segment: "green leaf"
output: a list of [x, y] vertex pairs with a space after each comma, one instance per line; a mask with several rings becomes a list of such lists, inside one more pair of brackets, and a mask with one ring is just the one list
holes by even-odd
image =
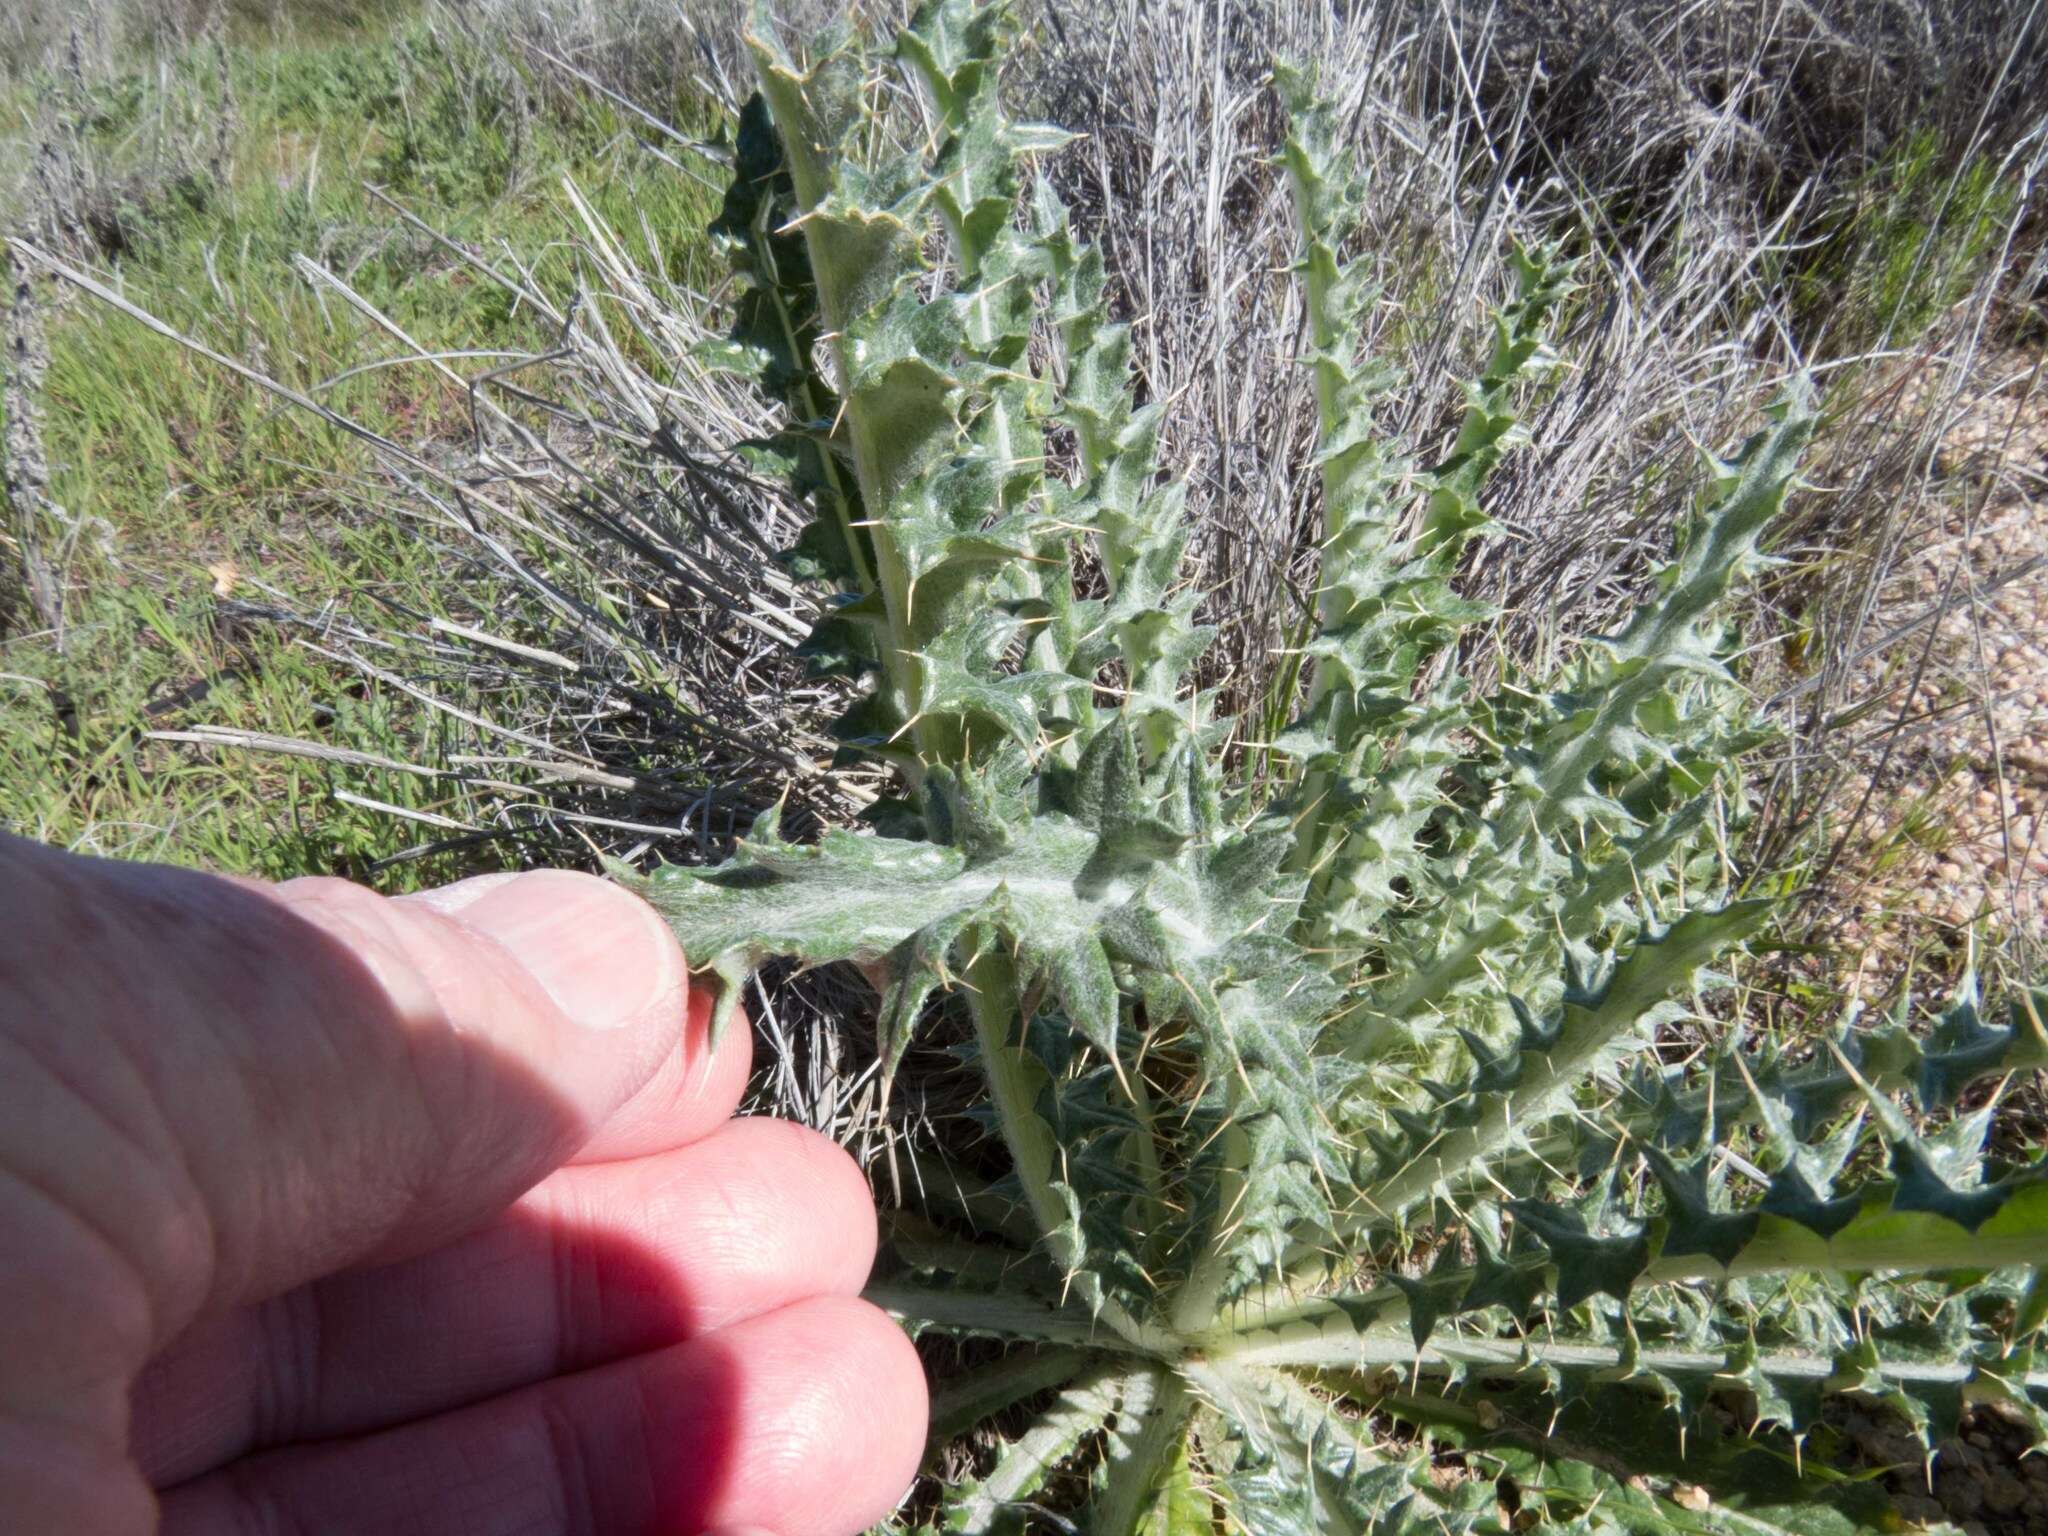
[[1176, 1448], [1174, 1458], [1155, 1487], [1150, 1505], [1133, 1528], [1134, 1536], [1214, 1536], [1216, 1515], [1212, 1500], [1195, 1481], [1190, 1465], [1187, 1445], [1184, 1440]]
[[1212, 1536], [1214, 1515], [1208, 1501], [1193, 1484], [1188, 1457], [1190, 1398], [1184, 1381], [1164, 1369], [1128, 1376], [1084, 1525], [1090, 1536]]
[[1033, 1396], [1068, 1383], [1083, 1372], [1088, 1358], [1080, 1349], [1050, 1348], [1032, 1352], [1019, 1351], [947, 1380], [931, 1398], [931, 1434], [940, 1444], [973, 1428], [987, 1418]]
[[[1384, 1456], [1360, 1427], [1334, 1414], [1332, 1406], [1289, 1375], [1233, 1363], [1212, 1362], [1189, 1368], [1190, 1379], [1218, 1412], [1232, 1438], [1235, 1459], [1220, 1481], [1232, 1528], [1267, 1536], [1363, 1536], [1406, 1531], [1426, 1483], [1413, 1461], [1404, 1456]], [[1455, 1529], [1424, 1518], [1413, 1521], [1413, 1530]]]
[[991, 1536], [995, 1533], [1022, 1532], [1028, 1528], [1027, 1511], [1019, 1506], [1039, 1489], [1084, 1436], [1101, 1426], [1118, 1403], [1123, 1374], [1108, 1366], [1094, 1370], [1062, 1392], [1052, 1405], [1017, 1439], [1002, 1446], [995, 1468], [987, 1477], [947, 1492], [942, 1515], [944, 1530], [968, 1536]]
[[1087, 1315], [1008, 1292], [989, 1292], [963, 1288], [943, 1289], [888, 1280], [871, 1286], [863, 1293], [869, 1301], [915, 1328], [934, 1325], [958, 1334], [1025, 1340], [1039, 1343], [1090, 1347], [1099, 1350], [1129, 1350], [1110, 1332]]
[[1687, 912], [1661, 933], [1647, 933], [1622, 957], [1599, 988], [1568, 987], [1561, 1008], [1543, 1025], [1524, 1015], [1517, 1057], [1492, 1075], [1483, 1071], [1424, 1134], [1410, 1135], [1364, 1190], [1364, 1198], [1380, 1213], [1404, 1210], [1452, 1172], [1463, 1173], [1569, 1107], [1573, 1094], [1609, 1062], [1616, 1046], [1673, 992], [1687, 985], [1702, 967], [1761, 925], [1772, 909], [1769, 902], [1751, 899], [1716, 910]]

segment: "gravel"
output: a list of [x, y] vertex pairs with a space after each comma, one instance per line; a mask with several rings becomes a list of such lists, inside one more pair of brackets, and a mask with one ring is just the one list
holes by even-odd
[[1949, 432], [1937, 461], [1937, 494], [1915, 539], [1919, 546], [1882, 593], [1870, 632], [1885, 635], [1939, 607], [1944, 616], [1861, 665], [1852, 696], [1879, 706], [1845, 733], [1844, 749], [1854, 767], [1839, 804], [1852, 811], [1868, 794], [1869, 805], [1845, 868], [1854, 871], [1837, 937], [1850, 992], [1864, 994], [1934, 942], [1961, 951], [1967, 938], [2026, 966], [2048, 952], [2048, 515], [2048, 389], [2035, 389], [2038, 359], [2008, 354], [1992, 365], [2013, 386], [1975, 408]]

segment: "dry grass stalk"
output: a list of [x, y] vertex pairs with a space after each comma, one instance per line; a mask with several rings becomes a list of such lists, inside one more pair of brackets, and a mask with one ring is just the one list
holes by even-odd
[[0, 279], [8, 291], [4, 376], [0, 381], [0, 416], [4, 416], [4, 434], [0, 434], [0, 489], [11, 512], [11, 526], [6, 530], [13, 556], [0, 567], [0, 632], [19, 625], [24, 616], [51, 635], [53, 646], [63, 643], [62, 581], [45, 552], [50, 533], [65, 523], [64, 513], [50, 500], [48, 465], [43, 442], [41, 400], [49, 360], [40, 297], [33, 268], [8, 250], [0, 249]]

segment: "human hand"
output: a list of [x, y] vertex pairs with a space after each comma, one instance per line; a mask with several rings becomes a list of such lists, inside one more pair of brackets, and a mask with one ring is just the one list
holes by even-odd
[[91, 1536], [313, 1533], [671, 1536], [750, 1526], [786, 1536], [854, 1532], [884, 1514], [913, 1475], [926, 1428], [925, 1383], [915, 1352], [889, 1319], [856, 1298], [874, 1256], [874, 1209], [858, 1169], [823, 1137], [773, 1120], [731, 1120], [749, 1067], [745, 1029], [707, 1048], [708, 997], [688, 990], [683, 957], [656, 915], [620, 888], [568, 872], [486, 877], [394, 901], [333, 880], [270, 887], [164, 868], [90, 861], [0, 837], [0, 1531]]

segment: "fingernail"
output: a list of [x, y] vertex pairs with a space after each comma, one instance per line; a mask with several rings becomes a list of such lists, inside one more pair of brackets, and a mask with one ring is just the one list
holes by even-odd
[[500, 872], [471, 877], [439, 888], [410, 893], [397, 899], [427, 907], [444, 915], [453, 915], [473, 904], [491, 891], [521, 877], [518, 872]]
[[657, 914], [634, 895], [595, 876], [559, 871], [523, 873], [486, 891], [458, 911], [460, 924], [495, 939], [529, 972], [567, 1016], [587, 1029], [608, 1030], [640, 1022], [655, 1004], [671, 997], [680, 1010], [683, 969], [679, 948]]

